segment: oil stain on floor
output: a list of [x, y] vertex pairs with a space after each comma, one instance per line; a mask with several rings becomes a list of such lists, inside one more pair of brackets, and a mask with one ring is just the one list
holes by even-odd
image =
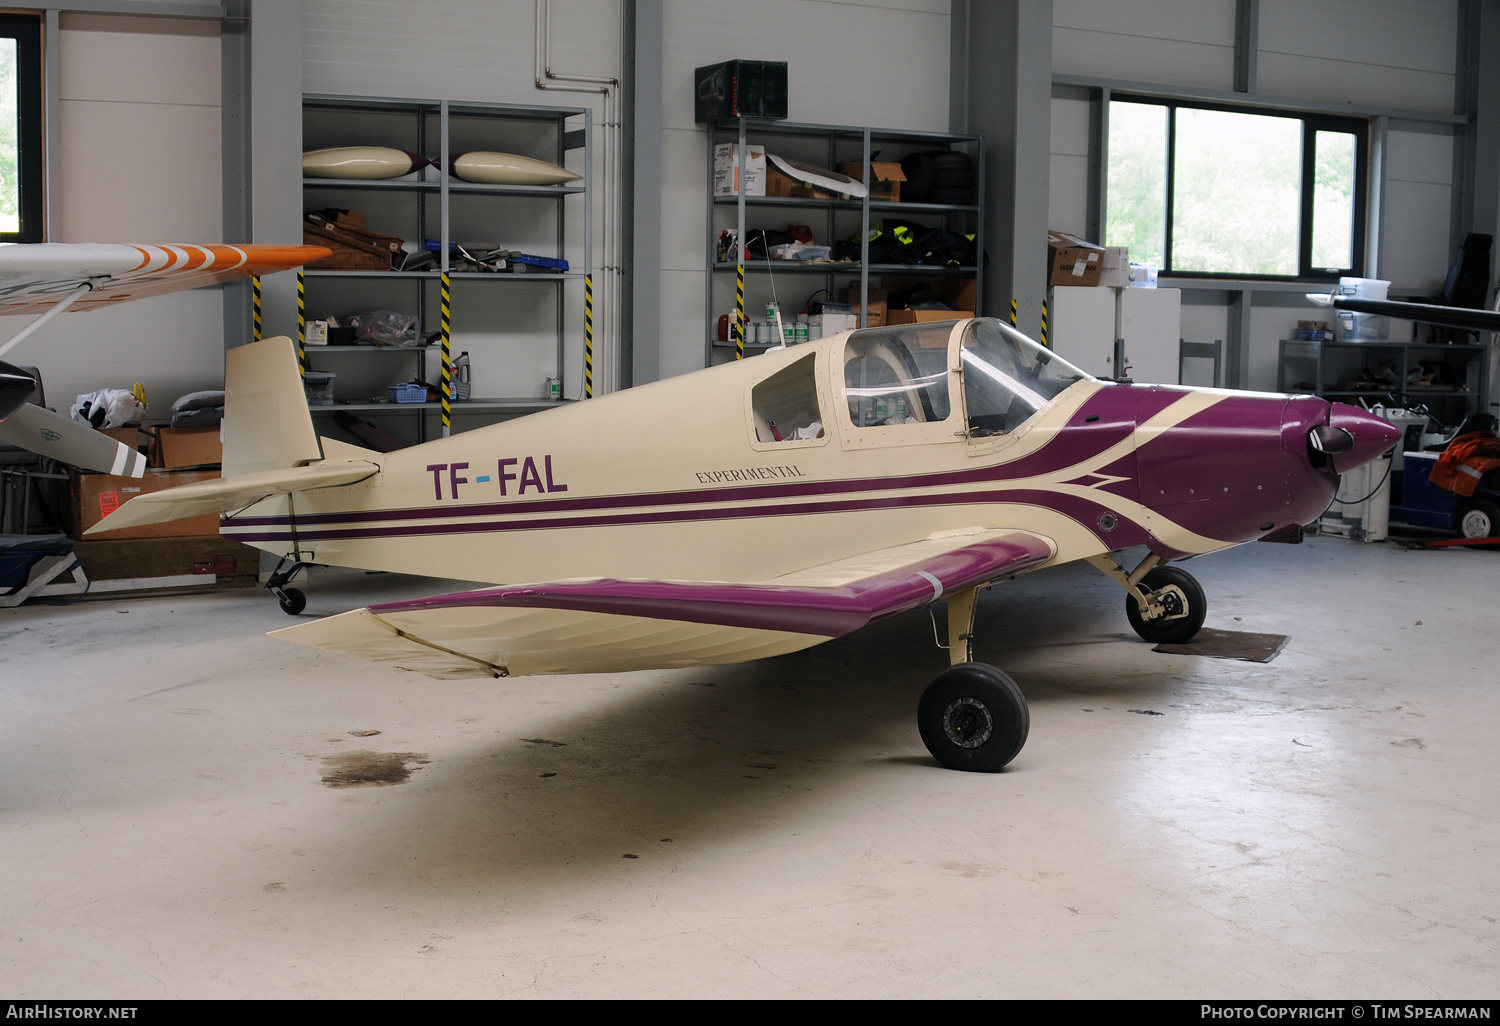
[[324, 772], [322, 783], [329, 788], [340, 788], [399, 785], [408, 781], [412, 772], [431, 762], [426, 753], [382, 753], [366, 750], [356, 750], [322, 758]]

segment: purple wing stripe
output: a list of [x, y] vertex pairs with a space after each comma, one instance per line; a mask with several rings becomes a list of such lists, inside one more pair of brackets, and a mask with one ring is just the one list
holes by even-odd
[[466, 607], [524, 607], [573, 610], [837, 637], [881, 619], [910, 610], [934, 600], [936, 588], [924, 573], [938, 579], [945, 595], [1039, 565], [1053, 555], [1049, 544], [1037, 536], [1015, 533], [975, 544], [838, 587], [827, 588], [745, 584], [602, 580], [479, 590], [369, 607], [375, 615]]

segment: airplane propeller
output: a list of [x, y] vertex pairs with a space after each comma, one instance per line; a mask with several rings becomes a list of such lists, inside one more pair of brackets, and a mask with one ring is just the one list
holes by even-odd
[[142, 477], [146, 468], [146, 457], [137, 450], [68, 417], [25, 401], [35, 387], [35, 379], [9, 364], [0, 364], [0, 411], [4, 411], [14, 398], [16, 403], [0, 421], [0, 441], [82, 469], [132, 477]]

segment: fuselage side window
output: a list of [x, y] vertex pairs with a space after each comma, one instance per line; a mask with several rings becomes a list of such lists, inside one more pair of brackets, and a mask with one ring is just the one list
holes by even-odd
[[816, 383], [816, 353], [811, 353], [778, 371], [754, 386], [751, 395], [756, 440], [763, 443], [806, 441], [824, 437], [823, 417], [819, 406]]
[[983, 437], [1012, 432], [1074, 382], [1090, 376], [1010, 327], [992, 319], [980, 319], [968, 325], [962, 341], [961, 356], [964, 396], [970, 437]]
[[948, 378], [948, 341], [953, 325], [941, 325], [878, 329], [852, 335], [844, 351], [844, 385], [851, 420], [856, 427], [876, 428], [939, 422], [948, 419], [951, 408]]

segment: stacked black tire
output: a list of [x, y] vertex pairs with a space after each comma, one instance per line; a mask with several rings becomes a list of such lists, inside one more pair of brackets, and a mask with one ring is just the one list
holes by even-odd
[[975, 200], [975, 175], [972, 157], [964, 152], [943, 150], [912, 154], [902, 159], [901, 166], [907, 181], [902, 185], [901, 198], [903, 202], [960, 205], [972, 205]]

